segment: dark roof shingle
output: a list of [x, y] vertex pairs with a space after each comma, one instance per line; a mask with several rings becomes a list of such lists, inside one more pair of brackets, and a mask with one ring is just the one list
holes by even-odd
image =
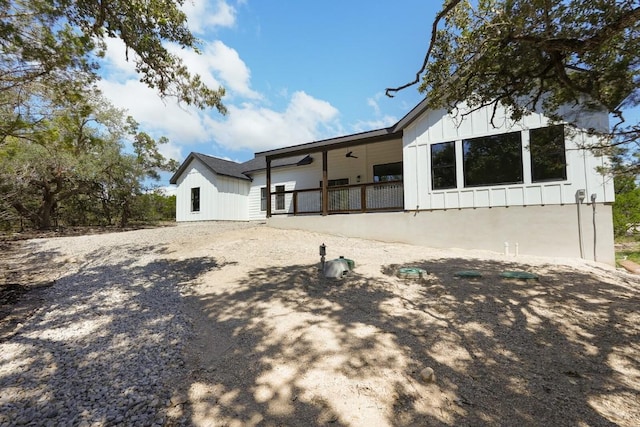
[[236, 162], [222, 159], [195, 152], [191, 152], [179, 168], [170, 179], [170, 184], [176, 184], [179, 176], [184, 172], [193, 159], [198, 159], [210, 170], [216, 174], [244, 180], [250, 180], [250, 178], [243, 173], [241, 165]]
[[[186, 169], [194, 158], [199, 160], [210, 170], [216, 174], [235, 178], [243, 180], [251, 180], [250, 173], [260, 171], [266, 169], [266, 158], [262, 155], [243, 163], [239, 163], [195, 152], [191, 152], [179, 168], [170, 179], [170, 184], [176, 184], [179, 177]], [[308, 156], [298, 156], [287, 158], [279, 159], [272, 161], [272, 168], [307, 164], [311, 163], [313, 159]]]

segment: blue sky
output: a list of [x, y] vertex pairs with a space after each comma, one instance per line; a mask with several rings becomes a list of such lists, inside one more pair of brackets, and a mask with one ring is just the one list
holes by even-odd
[[272, 1], [258, 0], [187, 0], [184, 9], [189, 19], [189, 27], [202, 41], [202, 56], [174, 48], [193, 72], [200, 73], [205, 82], [215, 87], [222, 84], [228, 92], [223, 101], [230, 113], [225, 117], [215, 110], [205, 111], [178, 106], [171, 100], [161, 100], [156, 93], [139, 82], [132, 63], [125, 60], [124, 48], [119, 40], [109, 40], [100, 88], [113, 104], [128, 111], [141, 125], [141, 129], [156, 137], [167, 136], [171, 143], [161, 148], [164, 155], [181, 161], [192, 151], [237, 161], [250, 160], [255, 152], [389, 126], [397, 121], [422, 99], [415, 86], [405, 90], [392, 99], [384, 95], [384, 88], [403, 84], [411, 80], [421, 65], [431, 32], [431, 24], [441, 5], [439, 0], [375, 0]]

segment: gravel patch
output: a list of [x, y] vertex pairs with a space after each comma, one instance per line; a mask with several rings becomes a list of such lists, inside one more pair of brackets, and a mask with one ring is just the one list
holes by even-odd
[[[56, 283], [43, 292], [43, 304], [33, 315], [17, 326], [15, 333], [0, 344], [0, 426], [97, 426], [116, 425], [149, 426], [187, 423], [184, 419], [167, 419], [168, 410], [183, 403], [172, 394], [176, 380], [185, 376], [184, 347], [191, 337], [192, 327], [181, 300], [181, 284], [187, 283], [205, 271], [216, 268], [215, 262], [203, 258], [182, 260], [171, 258], [167, 242], [186, 241], [204, 232], [195, 224], [156, 230], [143, 230], [105, 235], [31, 240], [29, 244], [31, 262], [49, 262], [57, 266]], [[227, 223], [207, 228], [205, 232], [213, 234], [248, 226], [242, 223]]]
[[[640, 313], [640, 284], [637, 277], [588, 261], [497, 254], [479, 251], [448, 250], [372, 241], [294, 230], [278, 230], [252, 223], [194, 223], [159, 229], [26, 241], [14, 256], [0, 256], [14, 273], [0, 274], [1, 280], [31, 289], [10, 313], [19, 325], [0, 317], [0, 425], [105, 426], [149, 426], [364, 425], [379, 426], [574, 425], [635, 427], [640, 416]], [[328, 260], [341, 256], [355, 261], [355, 270], [337, 281], [319, 274], [319, 244], [326, 243]], [[531, 272], [538, 280], [517, 280], [500, 274], [506, 271]], [[405, 268], [426, 270], [419, 278], [398, 277]], [[477, 277], [459, 277], [461, 271], [481, 272]], [[26, 299], [34, 303], [25, 311]]]

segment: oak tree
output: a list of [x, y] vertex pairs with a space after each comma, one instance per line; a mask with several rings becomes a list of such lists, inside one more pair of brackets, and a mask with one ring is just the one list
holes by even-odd
[[[472, 110], [480, 108], [506, 106], [514, 120], [531, 111], [542, 111], [552, 119], [572, 121], [559, 115], [560, 107], [576, 105], [583, 109], [595, 109], [608, 112], [613, 117], [611, 131], [601, 139], [603, 146], [626, 145], [637, 141], [640, 134], [640, 123], [636, 120], [627, 121], [628, 111], [640, 105], [640, 0], [446, 0], [433, 22], [431, 36], [423, 64], [413, 81], [401, 86], [387, 89], [387, 96], [416, 84], [425, 95], [431, 108], [454, 110], [463, 100]], [[637, 170], [638, 162], [629, 165]]]
[[161, 97], [172, 96], [184, 103], [201, 108], [215, 107], [221, 113], [227, 112], [221, 100], [224, 94], [224, 88], [208, 88], [199, 75], [191, 73], [181, 59], [167, 48], [168, 44], [199, 52], [199, 40], [188, 30], [186, 14], [180, 9], [185, 0], [0, 0], [0, 93], [10, 91], [14, 97], [1, 97], [0, 108], [10, 106], [9, 98], [15, 107], [29, 102], [29, 93], [21, 90], [28, 84], [36, 82], [50, 86], [62, 82], [75, 81], [80, 75], [92, 79], [98, 78], [99, 58], [104, 55], [107, 38], [118, 38], [125, 44], [127, 60], [133, 61], [142, 82], [157, 90]]

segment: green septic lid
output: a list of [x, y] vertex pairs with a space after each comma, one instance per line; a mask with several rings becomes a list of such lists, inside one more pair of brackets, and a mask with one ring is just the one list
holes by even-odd
[[507, 271], [500, 273], [500, 276], [507, 278], [523, 280], [538, 280], [538, 276], [534, 274], [528, 272], [522, 271]]
[[338, 259], [338, 260], [346, 262], [348, 266], [349, 270], [353, 270], [355, 266], [355, 264], [354, 260], [346, 258], [345, 258], [342, 256], [341, 255]]
[[427, 275], [429, 273], [425, 269], [414, 267], [406, 267], [398, 269], [397, 273], [398, 277], [402, 278], [417, 279]]
[[474, 270], [467, 270], [463, 271], [459, 271], [454, 273], [455, 278], [456, 277], [465, 278], [480, 278], [482, 277], [482, 273], [478, 271]]

